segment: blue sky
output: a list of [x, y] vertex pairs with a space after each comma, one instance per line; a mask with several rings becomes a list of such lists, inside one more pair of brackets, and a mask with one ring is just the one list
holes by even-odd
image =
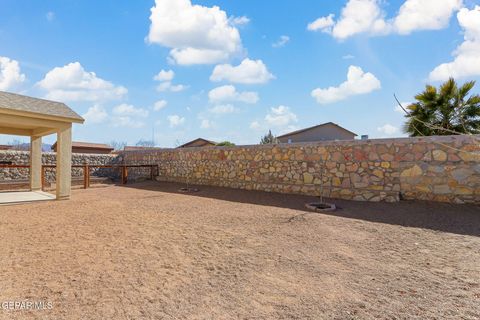
[[[86, 1], [46, 1], [2, 0], [0, 14], [0, 89], [64, 102], [87, 119], [86, 124], [74, 126], [74, 140], [97, 142], [124, 141], [132, 145], [141, 139], [151, 139], [154, 132], [156, 145], [168, 147], [200, 137], [218, 141], [229, 140], [238, 144], [254, 144], [269, 128], [275, 134], [331, 121], [359, 134], [367, 134], [373, 138], [402, 136], [403, 115], [395, 109], [394, 92], [402, 102], [409, 102], [428, 83], [437, 84], [452, 75], [460, 81], [480, 79], [480, 6], [480, 1], [464, 0], [362, 0], [326, 1], [182, 0], [132, 1], [122, 0]], [[0, 135], [0, 144], [13, 138]], [[56, 136], [50, 136], [45, 141], [54, 142]]]

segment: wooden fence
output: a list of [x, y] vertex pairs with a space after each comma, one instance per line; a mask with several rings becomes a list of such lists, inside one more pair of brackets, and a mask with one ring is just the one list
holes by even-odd
[[[120, 170], [120, 178], [121, 184], [126, 184], [128, 180], [128, 168], [150, 168], [150, 179], [154, 180], [155, 175], [158, 175], [158, 165], [91, 165], [85, 164], [83, 165], [72, 165], [72, 168], [83, 168], [83, 186], [86, 190], [86, 188], [90, 187], [90, 170], [95, 168], [102, 169], [116, 169]], [[42, 165], [41, 173], [42, 187], [44, 191], [46, 183], [45, 174], [45, 169], [50, 168], [56, 168], [56, 165]], [[30, 169], [30, 165], [3, 164], [0, 164], [0, 168], [9, 168], [16, 169], [14, 168]]]

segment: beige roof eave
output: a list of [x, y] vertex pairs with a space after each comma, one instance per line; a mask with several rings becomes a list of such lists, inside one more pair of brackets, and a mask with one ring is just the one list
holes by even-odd
[[0, 113], [5, 114], [7, 114], [17, 116], [21, 116], [31, 118], [43, 119], [48, 120], [61, 122], [72, 123], [76, 123], [83, 124], [85, 120], [84, 119], [80, 117], [81, 118], [74, 117], [76, 118], [64, 117], [56, 116], [31, 112], [16, 110], [9, 109], [0, 107]]

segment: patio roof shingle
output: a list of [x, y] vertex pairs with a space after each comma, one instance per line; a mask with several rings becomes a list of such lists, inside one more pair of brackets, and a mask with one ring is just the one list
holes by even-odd
[[0, 91], [0, 109], [7, 109], [19, 111], [39, 114], [63, 118], [69, 119], [73, 122], [83, 123], [84, 119], [65, 104], [64, 103], [41, 99], [26, 96], [8, 92]]

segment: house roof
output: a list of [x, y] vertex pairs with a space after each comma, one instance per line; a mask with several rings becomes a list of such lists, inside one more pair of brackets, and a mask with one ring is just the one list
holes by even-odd
[[63, 103], [31, 97], [8, 92], [0, 91], [0, 109], [5, 109], [10, 110], [51, 116], [65, 119], [72, 122], [83, 123], [84, 119]]
[[333, 125], [356, 136], [358, 135], [342, 127], [335, 123], [331, 122], [326, 122], [328, 123], [325, 123], [302, 129], [295, 131], [279, 136], [277, 136], [277, 138], [281, 138], [297, 134], [314, 129], [320, 127], [328, 125]]
[[[110, 146], [106, 144], [94, 143], [80, 142], [72, 141], [72, 148], [79, 148], [94, 149], [98, 149], [113, 150], [113, 147]], [[55, 147], [56, 149], [57, 142], [56, 142], [52, 145], [52, 151]]]
[[195, 139], [191, 141], [177, 147], [178, 148], [180, 148], [185, 147], [198, 141], [203, 141], [209, 144], [217, 145], [216, 144], [218, 143], [213, 141], [212, 141], [202, 138], [199, 138]]

